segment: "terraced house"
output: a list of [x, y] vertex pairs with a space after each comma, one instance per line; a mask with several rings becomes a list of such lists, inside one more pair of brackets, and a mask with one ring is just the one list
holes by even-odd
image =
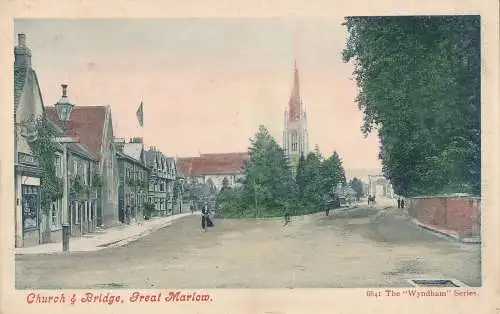
[[[114, 141], [111, 112], [110, 106], [75, 106], [72, 112], [70, 119], [64, 127], [66, 136], [75, 136], [79, 138], [79, 144], [88, 151], [96, 163], [95, 172], [92, 176], [99, 185], [97, 199], [95, 205], [95, 224], [100, 227], [111, 226], [118, 224], [118, 171]], [[47, 118], [59, 127], [63, 129], [63, 124], [59, 119], [55, 107], [47, 107], [46, 112]], [[74, 219], [80, 218], [82, 210], [79, 205], [72, 203], [75, 213]], [[68, 167], [73, 167], [70, 161]]]
[[118, 190], [119, 198], [119, 218], [120, 222], [125, 223], [142, 220], [144, 216], [145, 203], [148, 201], [149, 183], [149, 169], [146, 165], [146, 161], [144, 147], [142, 138], [132, 138], [128, 144], [122, 139], [115, 141], [117, 149], [117, 157], [119, 172], [119, 186]]
[[41, 180], [42, 170], [37, 159], [30, 146], [30, 142], [36, 138], [35, 121], [44, 115], [43, 101], [36, 73], [31, 64], [31, 50], [27, 47], [25, 34], [18, 34], [18, 44], [14, 49], [14, 167], [15, 175], [14, 179], [15, 201], [15, 246], [19, 247], [41, 243], [40, 227], [41, 219]]
[[151, 170], [150, 174], [149, 189], [149, 202], [154, 204], [156, 213], [160, 215], [164, 215], [168, 213], [172, 213], [174, 206], [174, 187], [177, 177], [175, 159], [171, 157], [168, 157], [154, 147], [151, 147], [146, 153], [146, 165]]
[[[15, 211], [16, 215], [15, 232], [15, 247], [23, 247], [61, 240], [62, 233], [61, 228], [62, 222], [62, 202], [61, 198], [51, 201], [44, 201], [46, 195], [42, 195], [43, 186], [49, 181], [46, 173], [43, 174], [38, 158], [31, 148], [40, 138], [41, 134], [37, 134], [36, 121], [46, 116], [46, 110], [36, 74], [31, 65], [31, 51], [26, 44], [26, 38], [25, 34], [18, 34], [18, 44], [15, 48], [14, 77], [14, 83], [15, 155]], [[93, 215], [89, 212], [96, 201], [95, 193], [91, 194], [90, 181], [96, 161], [85, 147], [76, 143], [67, 146], [68, 158], [76, 167], [74, 173], [80, 175], [81, 180], [73, 181], [72, 217], [71, 231], [74, 236], [93, 231], [95, 226], [92, 222]], [[61, 180], [63, 173], [62, 162], [62, 146], [56, 144], [55, 176]], [[65, 134], [62, 128], [48, 120], [47, 125], [57, 137]], [[64, 90], [62, 100], [66, 100], [66, 95]]]

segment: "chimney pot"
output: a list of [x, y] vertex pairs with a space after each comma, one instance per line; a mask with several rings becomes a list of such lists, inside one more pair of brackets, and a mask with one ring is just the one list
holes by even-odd
[[68, 85], [66, 84], [61, 84], [62, 90], [62, 97], [67, 97], [67, 89]]
[[18, 46], [21, 47], [26, 47], [26, 35], [23, 33], [19, 33], [18, 36]]

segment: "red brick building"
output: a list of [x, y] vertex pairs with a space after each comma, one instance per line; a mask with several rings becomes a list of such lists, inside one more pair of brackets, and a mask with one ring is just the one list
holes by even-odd
[[222, 153], [202, 154], [197, 157], [190, 157], [178, 158], [177, 162], [179, 171], [186, 179], [188, 183], [206, 183], [210, 179], [214, 184], [219, 191], [223, 184], [225, 178], [230, 186], [234, 186], [238, 184], [238, 180], [243, 177], [243, 173], [247, 159], [248, 161], [248, 153], [244, 152], [234, 153]]
[[[80, 139], [80, 144], [88, 150], [97, 162], [96, 172], [103, 182], [103, 185], [99, 192], [100, 199], [96, 207], [96, 221], [98, 226], [111, 226], [118, 223], [118, 179], [116, 153], [115, 149], [112, 119], [110, 106], [75, 106], [66, 127], [66, 133], [70, 136], [76, 136]], [[45, 108], [46, 117], [61, 128], [63, 123], [59, 120], [56, 110], [54, 106]]]

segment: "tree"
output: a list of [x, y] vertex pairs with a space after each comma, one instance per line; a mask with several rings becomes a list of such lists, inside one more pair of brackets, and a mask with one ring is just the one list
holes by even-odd
[[355, 177], [349, 182], [349, 186], [355, 191], [357, 200], [359, 201], [359, 200], [363, 195], [364, 190], [362, 181], [356, 177]]
[[322, 179], [323, 193], [328, 193], [332, 191], [339, 183], [345, 183], [345, 178], [344, 169], [341, 160], [336, 150], [330, 157], [323, 162], [322, 167]]
[[259, 130], [251, 140], [251, 146], [249, 149], [249, 158], [246, 164], [241, 188], [224, 196], [232, 195], [237, 201], [225, 199], [226, 203], [231, 202], [238, 204], [238, 216], [254, 217], [277, 216], [282, 215], [284, 209], [293, 210], [296, 205], [296, 192], [295, 185], [289, 161], [282, 149], [264, 126], [260, 126]]
[[224, 177], [223, 181], [222, 182], [221, 192], [222, 192], [227, 189], [230, 188], [229, 185], [229, 181], [227, 177]]
[[208, 190], [210, 194], [215, 194], [217, 192], [217, 188], [215, 184], [211, 178], [210, 178], [206, 181], [206, 185], [208, 188]]
[[305, 166], [304, 175], [306, 184], [304, 190], [304, 196], [305, 204], [312, 208], [304, 210], [308, 211], [313, 211], [321, 206], [323, 199], [324, 190], [322, 168], [321, 159], [321, 155], [316, 152], [312, 152], [307, 155]]
[[[53, 127], [45, 117], [43, 117], [34, 121], [34, 128], [36, 136], [32, 138], [32, 141], [29, 141], [30, 148], [33, 154], [37, 158], [41, 171], [40, 193], [41, 195], [41, 210], [48, 222], [48, 217], [51, 204], [62, 197], [63, 191], [63, 184], [62, 179], [58, 178], [56, 174], [56, 158], [57, 144], [54, 139], [56, 135]], [[47, 229], [43, 231], [43, 235], [44, 241], [50, 241], [50, 227], [47, 222], [45, 225]]]
[[300, 204], [304, 204], [305, 189], [307, 184], [305, 169], [306, 165], [306, 160], [303, 154], [302, 153], [300, 157], [298, 163], [296, 176], [295, 179], [297, 187], [297, 191], [298, 201]]
[[359, 90], [356, 101], [364, 117], [362, 132], [366, 135], [376, 129], [381, 143], [380, 158], [382, 162], [384, 175], [391, 181], [397, 194], [412, 195], [452, 191], [480, 194], [481, 141], [480, 130], [480, 23], [479, 16], [427, 16], [401, 17], [348, 17], [345, 22], [349, 35], [342, 57], [345, 62], [354, 61], [355, 67], [354, 74]]

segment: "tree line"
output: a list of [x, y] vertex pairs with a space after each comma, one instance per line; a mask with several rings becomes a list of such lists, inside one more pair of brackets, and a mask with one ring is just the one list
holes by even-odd
[[480, 16], [415, 16], [411, 17], [395, 16], [391, 17], [347, 17], [344, 24], [349, 32], [343, 55], [344, 62], [353, 62], [355, 69], [353, 74], [358, 87], [357, 103], [364, 116], [364, 122], [361, 129], [365, 136], [373, 131], [377, 131], [381, 146], [379, 158], [382, 162], [384, 175], [390, 180], [397, 194], [409, 196], [460, 192], [481, 195], [481, 143], [480, 68], [481, 64], [480, 45]]
[[239, 182], [240, 184], [232, 188], [225, 182], [218, 196], [218, 201], [224, 217], [271, 217], [282, 216], [286, 212], [295, 215], [305, 214], [319, 211], [327, 199], [334, 197], [333, 192], [338, 185], [346, 183], [345, 173], [340, 156], [335, 151], [328, 159], [322, 156], [318, 148], [306, 156], [301, 156], [296, 171], [292, 169], [288, 158], [285, 152], [271, 135], [265, 126], [260, 126], [257, 134], [250, 140], [249, 157], [246, 163], [243, 179]]

